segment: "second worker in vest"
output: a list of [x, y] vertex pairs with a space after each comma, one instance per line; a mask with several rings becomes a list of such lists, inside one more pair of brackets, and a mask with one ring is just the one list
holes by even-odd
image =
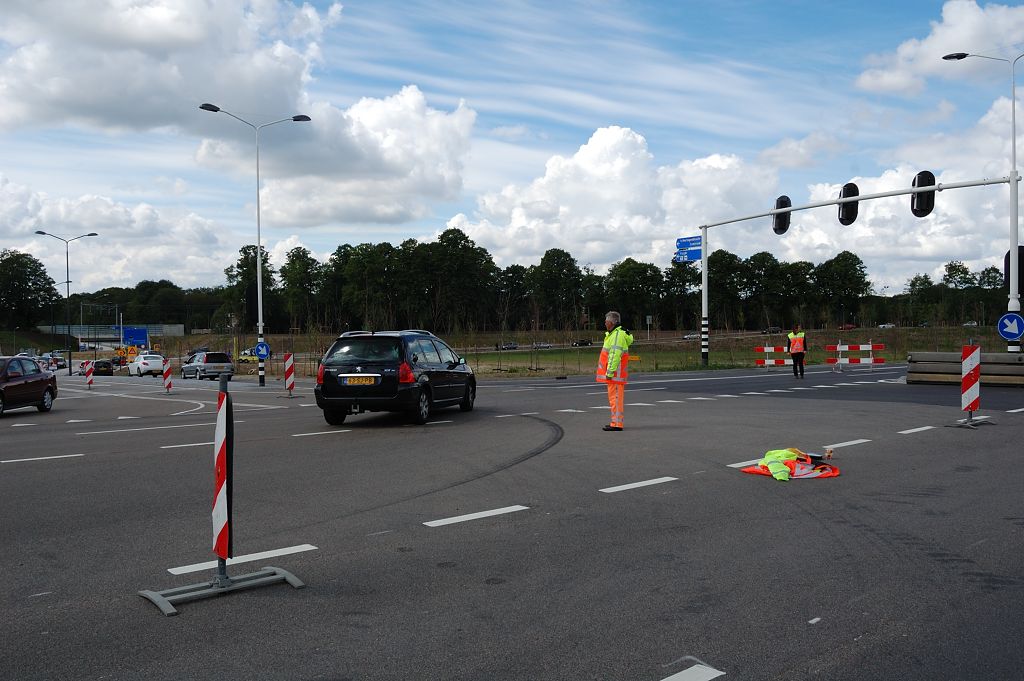
[[805, 334], [801, 328], [800, 324], [794, 324], [793, 329], [788, 335], [786, 350], [791, 355], [793, 366], [794, 377], [800, 379], [804, 378], [804, 360], [807, 349], [807, 344]]
[[609, 311], [605, 318], [606, 333], [597, 370], [596, 381], [606, 383], [610, 410], [610, 423], [602, 428], [606, 431], [622, 431], [624, 414], [624, 391], [628, 378], [629, 347], [633, 341], [633, 336], [621, 326], [621, 315], [615, 311]]

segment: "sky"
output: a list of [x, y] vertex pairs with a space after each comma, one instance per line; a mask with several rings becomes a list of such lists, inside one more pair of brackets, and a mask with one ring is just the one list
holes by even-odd
[[[560, 248], [599, 273], [627, 257], [668, 267], [677, 237], [698, 235], [701, 225], [767, 212], [782, 193], [797, 206], [834, 199], [845, 182], [856, 181], [862, 194], [908, 189], [916, 172], [930, 169], [941, 183], [1005, 177], [1011, 169], [1011, 63], [1024, 49], [1024, 6], [967, 0], [837, 3], [816, 0], [478, 1], [106, 0], [4, 0], [0, 34], [0, 247], [27, 252], [41, 260], [63, 294], [68, 252], [72, 293], [166, 278], [185, 288], [221, 285], [240, 248], [257, 242], [256, 131], [259, 127], [260, 236], [277, 269], [293, 247], [304, 246], [323, 262], [342, 244], [433, 240], [447, 228], [457, 227], [492, 254], [498, 266], [537, 264], [547, 249]], [[945, 263], [959, 259], [973, 272], [1001, 264], [1009, 245], [1009, 188], [997, 184], [940, 192], [931, 216], [914, 218], [906, 195], [861, 203], [856, 223], [842, 227], [832, 206], [794, 212], [788, 233], [776, 236], [767, 217], [709, 228], [709, 250], [725, 249], [743, 258], [766, 250], [782, 261], [821, 263], [848, 249], [861, 257], [876, 293], [894, 295], [917, 273], [941, 280]], [[942, 61], [950, 51], [995, 57]], [[210, 102], [251, 124], [198, 107]], [[68, 239], [94, 231], [101, 235], [63, 243], [37, 229]]]

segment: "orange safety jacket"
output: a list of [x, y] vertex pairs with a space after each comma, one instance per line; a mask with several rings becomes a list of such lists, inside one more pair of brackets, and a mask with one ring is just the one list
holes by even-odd
[[805, 353], [805, 332], [802, 331], [797, 334], [790, 333], [788, 334], [789, 344], [789, 354], [800, 353]]
[[620, 325], [605, 334], [605, 339], [599, 359], [596, 376], [596, 381], [606, 383], [628, 383], [629, 347], [633, 341], [633, 336], [624, 330]]

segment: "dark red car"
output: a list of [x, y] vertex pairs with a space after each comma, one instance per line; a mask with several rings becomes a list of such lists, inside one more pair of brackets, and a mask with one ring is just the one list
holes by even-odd
[[52, 371], [42, 369], [32, 358], [18, 357], [0, 357], [0, 416], [8, 409], [35, 406], [42, 412], [48, 412], [52, 408], [53, 402], [57, 395], [57, 383], [55, 375]]

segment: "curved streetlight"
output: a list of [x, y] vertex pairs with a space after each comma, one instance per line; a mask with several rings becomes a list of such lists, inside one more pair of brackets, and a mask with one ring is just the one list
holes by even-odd
[[66, 249], [66, 288], [65, 313], [65, 345], [68, 354], [67, 358], [68, 376], [72, 375], [72, 357], [73, 353], [70, 341], [70, 309], [69, 305], [70, 297], [69, 251], [69, 246], [70, 242], [82, 238], [99, 236], [98, 233], [93, 232], [81, 235], [68, 239], [40, 230], [35, 230], [36, 234], [49, 236], [65, 243]]
[[[254, 124], [211, 103], [203, 103], [198, 107], [202, 110], [217, 113], [223, 113], [251, 127], [255, 131], [256, 145], [256, 198], [257, 220], [257, 236], [256, 265], [258, 321], [257, 326], [259, 343], [264, 343], [264, 323], [263, 319], [262, 284], [261, 219], [260, 194], [259, 149], [259, 133], [262, 128], [284, 122], [308, 122], [312, 119], [307, 115], [301, 114], [259, 125]], [[265, 361], [262, 357], [258, 360], [258, 386], [265, 386]]]
[[[941, 59], [949, 61], [959, 61], [971, 57], [1000, 61], [1010, 64], [1011, 72], [1011, 148], [1010, 195], [1009, 256], [1009, 288], [1007, 310], [1013, 313], [1019, 313], [1021, 309], [1018, 290], [1019, 272], [1019, 232], [1018, 209], [1019, 205], [1018, 190], [1020, 176], [1017, 171], [1016, 148], [1016, 121], [1015, 69], [1017, 61], [1024, 57], [1024, 52], [1011, 61], [1010, 59], [963, 52], [945, 54]], [[1008, 342], [1007, 352], [1021, 352], [1020, 339]]]

